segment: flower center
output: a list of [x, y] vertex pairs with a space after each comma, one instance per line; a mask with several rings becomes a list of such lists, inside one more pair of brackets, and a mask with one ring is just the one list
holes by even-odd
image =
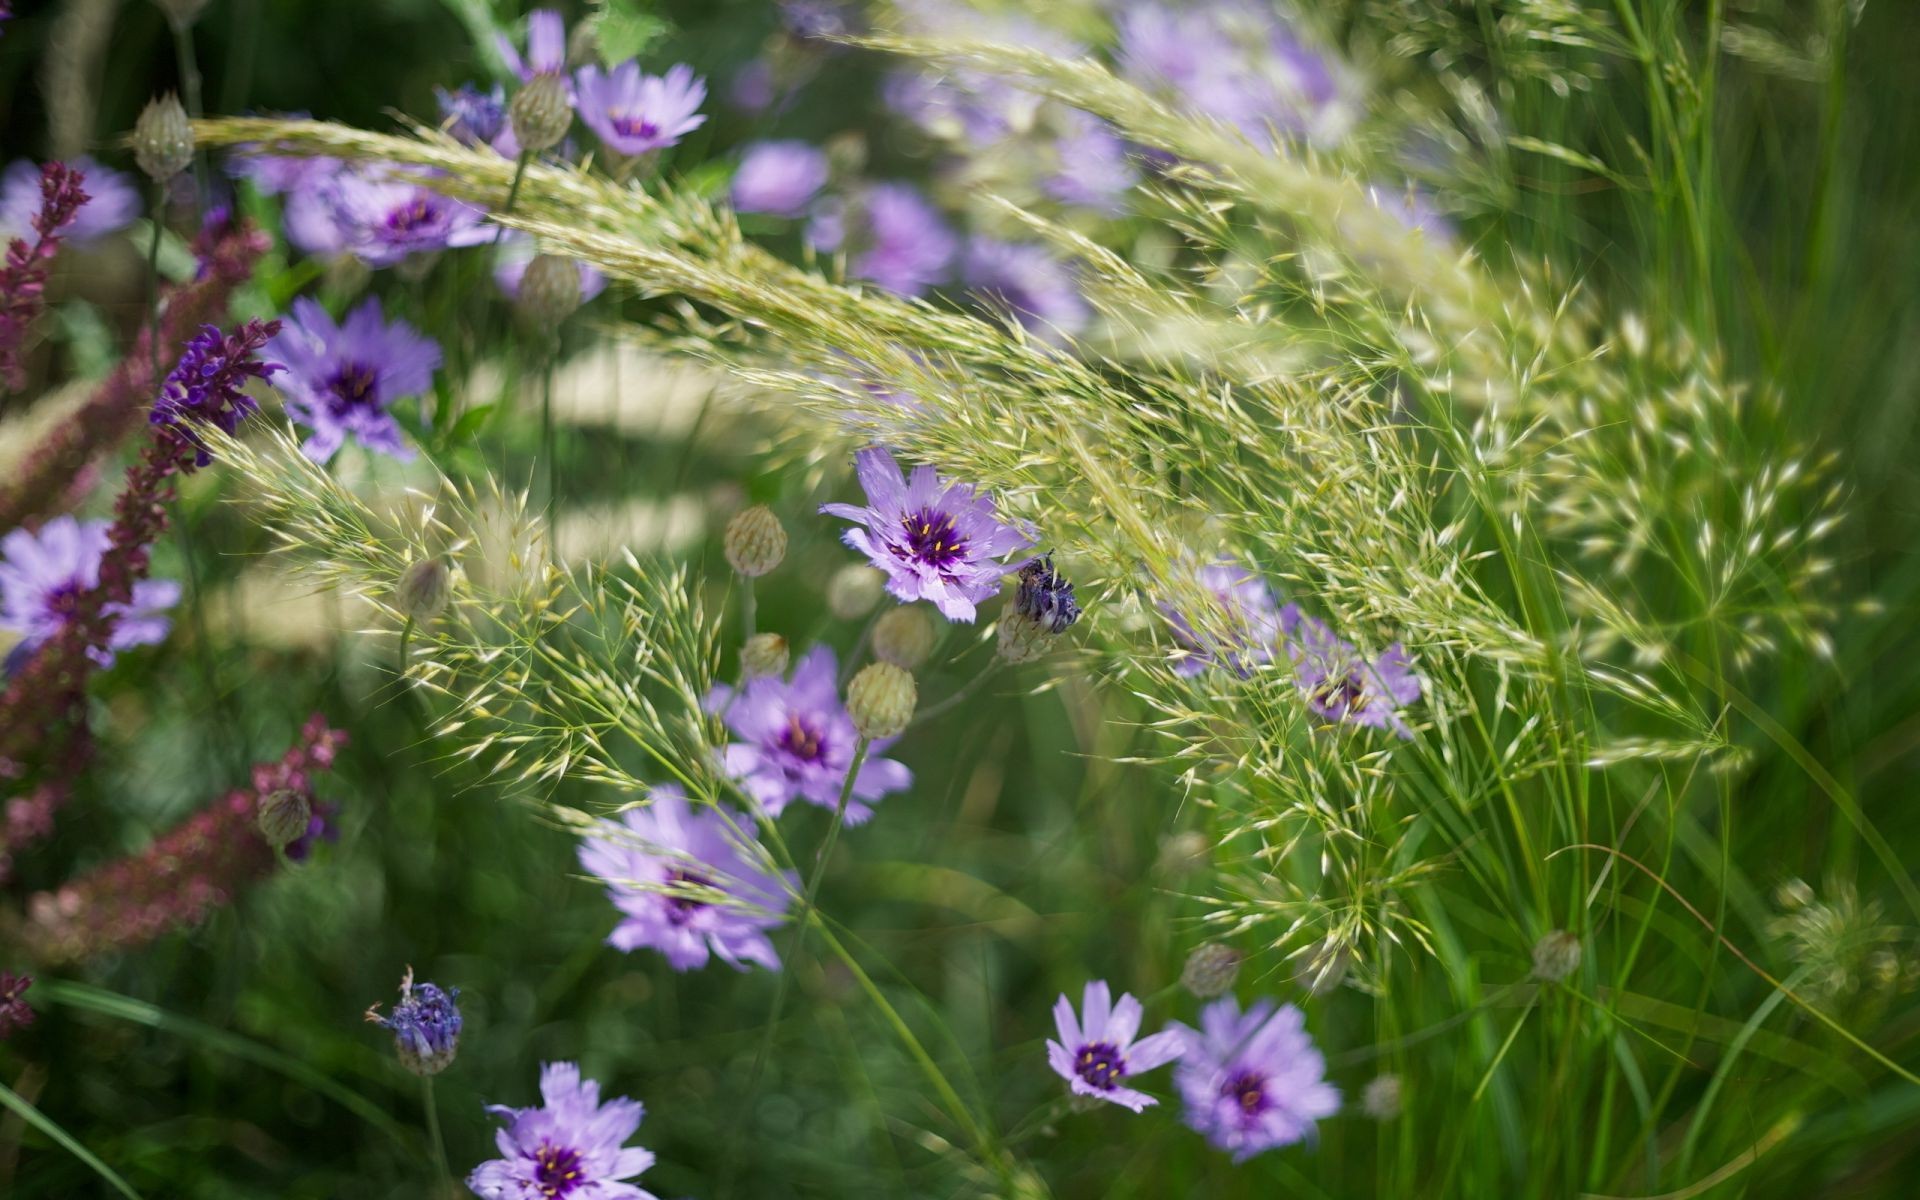
[[[676, 926], [684, 925], [699, 911], [709, 906], [706, 901], [682, 892], [669, 892], [662, 895], [667, 908], [667, 917], [670, 923]], [[668, 871], [665, 882], [671, 887], [675, 885], [708, 888], [715, 886], [713, 880], [696, 872], [675, 868]]]
[[1111, 1043], [1097, 1042], [1083, 1045], [1075, 1057], [1075, 1069], [1078, 1075], [1091, 1086], [1103, 1090], [1110, 1090], [1117, 1086], [1118, 1080], [1126, 1074], [1125, 1062], [1118, 1048]]
[[410, 235], [420, 232], [422, 228], [434, 224], [438, 217], [438, 212], [430, 197], [416, 194], [411, 200], [390, 210], [385, 220], [388, 232], [395, 235]]
[[1242, 1119], [1250, 1121], [1271, 1106], [1266, 1088], [1267, 1078], [1263, 1073], [1255, 1071], [1242, 1071], [1228, 1078], [1220, 1088], [1220, 1096], [1238, 1106]]
[[68, 579], [47, 590], [43, 598], [43, 607], [47, 615], [58, 621], [65, 622], [73, 616], [79, 600], [85, 590], [79, 579]]
[[945, 570], [964, 555], [968, 542], [957, 530], [953, 516], [941, 510], [923, 508], [902, 518], [902, 528], [908, 554], [914, 559], [937, 570]]
[[342, 412], [356, 408], [374, 408], [378, 401], [377, 391], [378, 373], [372, 366], [357, 362], [350, 362], [341, 366], [327, 383], [326, 388], [335, 401], [333, 407], [335, 412]]
[[797, 714], [790, 714], [787, 728], [780, 733], [778, 740], [779, 747], [803, 762], [812, 763], [822, 761], [825, 752], [824, 739], [820, 730]]
[[1325, 712], [1336, 719], [1346, 716], [1360, 707], [1365, 697], [1364, 682], [1357, 671], [1349, 670], [1339, 676], [1327, 678], [1314, 692], [1314, 701]]
[[622, 138], [649, 139], [657, 137], [661, 128], [653, 121], [643, 116], [633, 115], [623, 112], [614, 112], [609, 114], [609, 124]]
[[542, 1197], [554, 1200], [568, 1195], [584, 1182], [580, 1166], [581, 1155], [578, 1150], [543, 1141], [533, 1155], [535, 1166], [535, 1183]]

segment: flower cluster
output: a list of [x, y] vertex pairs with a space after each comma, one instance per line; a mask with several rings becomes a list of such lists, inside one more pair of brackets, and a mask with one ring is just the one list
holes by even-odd
[[6, 247], [4, 265], [0, 265], [0, 384], [15, 391], [24, 385], [24, 370], [18, 354], [28, 327], [41, 309], [48, 267], [59, 249], [60, 233], [92, 199], [83, 188], [84, 174], [59, 162], [47, 163], [39, 173], [38, 206], [29, 223], [36, 240], [30, 244], [22, 237], [11, 237]]
[[195, 422], [212, 425], [232, 435], [241, 420], [259, 410], [257, 402], [242, 390], [250, 380], [264, 380], [286, 368], [280, 363], [260, 360], [259, 353], [281, 332], [281, 322], [252, 319], [229, 335], [208, 324], [187, 345], [172, 373], [168, 377], [149, 416], [152, 425], [166, 427], [193, 449], [191, 467], [183, 459], [177, 464], [182, 471], [209, 464], [211, 457], [195, 438], [191, 429]]
[[[46, 207], [46, 168], [25, 160], [13, 161], [0, 176], [0, 239], [26, 238], [29, 234], [57, 233], [62, 240], [82, 249], [128, 226], [140, 213], [138, 189], [127, 174], [107, 168], [84, 154], [73, 159], [62, 168], [75, 183], [84, 178], [87, 200], [56, 210]], [[38, 227], [42, 216], [58, 213], [45, 232]]]
[[501, 1157], [483, 1163], [470, 1173], [465, 1183], [477, 1196], [491, 1200], [656, 1200], [651, 1194], [627, 1181], [651, 1168], [656, 1156], [646, 1149], [624, 1146], [638, 1129], [645, 1111], [641, 1103], [620, 1096], [602, 1103], [598, 1083], [583, 1079], [576, 1063], [561, 1062], [542, 1065], [540, 1084], [542, 1107], [519, 1108], [491, 1105], [487, 1111], [504, 1122], [495, 1139]]

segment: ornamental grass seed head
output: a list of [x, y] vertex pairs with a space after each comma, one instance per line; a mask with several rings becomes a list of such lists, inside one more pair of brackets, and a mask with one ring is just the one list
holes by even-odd
[[788, 535], [778, 518], [766, 505], [755, 505], [735, 514], [726, 527], [723, 542], [723, 549], [728, 562], [737, 573], [749, 579], [764, 576], [778, 567], [784, 559], [788, 543]]
[[149, 177], [159, 183], [167, 182], [191, 165], [195, 144], [187, 114], [177, 97], [172, 92], [149, 101], [140, 114], [134, 127], [132, 143], [136, 162]]
[[847, 711], [861, 736], [869, 740], [897, 737], [909, 725], [917, 703], [917, 687], [910, 673], [889, 662], [875, 662], [866, 666], [854, 676], [847, 689]]
[[436, 1075], [451, 1065], [457, 1054], [463, 1019], [456, 1003], [460, 989], [444, 990], [432, 983], [415, 984], [412, 969], [408, 966], [400, 987], [401, 1000], [386, 1017], [378, 1014], [378, 1003], [368, 1009], [365, 1019], [393, 1033], [396, 1053], [405, 1069], [423, 1077]]

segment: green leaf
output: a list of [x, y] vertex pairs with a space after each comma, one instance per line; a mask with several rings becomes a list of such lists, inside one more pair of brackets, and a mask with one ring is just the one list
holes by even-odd
[[24, 1098], [0, 1083], [0, 1105], [10, 1109], [90, 1168], [118, 1192], [131, 1200], [141, 1200], [140, 1196], [126, 1181], [83, 1145]]
[[610, 64], [639, 56], [672, 30], [672, 25], [642, 0], [601, 0], [598, 11], [591, 20], [597, 46], [603, 59]]

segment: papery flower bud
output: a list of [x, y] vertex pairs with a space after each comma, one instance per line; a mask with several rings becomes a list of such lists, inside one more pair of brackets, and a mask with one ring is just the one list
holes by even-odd
[[790, 654], [788, 642], [783, 636], [773, 633], [760, 633], [746, 640], [741, 652], [741, 664], [744, 675], [749, 678], [784, 675], [789, 662]]
[[164, 183], [185, 170], [192, 162], [195, 144], [187, 114], [175, 94], [169, 93], [149, 101], [139, 116], [134, 127], [132, 143], [137, 165], [153, 180]]
[[1162, 842], [1155, 866], [1162, 873], [1175, 876], [1191, 875], [1208, 869], [1211, 862], [1212, 842], [1200, 831], [1188, 830], [1170, 836]]
[[1019, 664], [1038, 658], [1050, 648], [1052, 641], [1079, 619], [1081, 611], [1075, 599], [1072, 585], [1054, 570], [1051, 555], [1030, 560], [1020, 571], [1018, 589], [1013, 600], [998, 622], [998, 654], [1008, 663]]
[[412, 970], [409, 966], [400, 987], [401, 999], [387, 1018], [379, 1016], [377, 1003], [368, 1010], [365, 1019], [393, 1032], [396, 1052], [403, 1066], [414, 1074], [424, 1077], [437, 1074], [453, 1063], [457, 1053], [463, 1018], [455, 1002], [460, 989], [443, 990], [433, 983], [414, 984]]
[[1395, 1119], [1402, 1112], [1402, 1085], [1399, 1076], [1389, 1074], [1376, 1077], [1365, 1086], [1362, 1097], [1362, 1110], [1372, 1119], [1383, 1122]]
[[583, 299], [579, 265], [569, 258], [538, 253], [527, 264], [514, 299], [515, 310], [525, 320], [544, 329], [556, 328], [581, 306]]
[[756, 505], [738, 513], [728, 522], [724, 537], [724, 552], [728, 562], [740, 575], [750, 578], [763, 576], [779, 566], [786, 554], [788, 539], [786, 531], [771, 509], [763, 505]]
[[868, 665], [855, 675], [847, 690], [847, 710], [861, 736], [868, 739], [888, 738], [900, 734], [911, 720], [917, 703], [917, 688], [912, 675], [891, 663], [877, 662]]
[[451, 573], [446, 563], [438, 557], [431, 557], [414, 562], [403, 574], [397, 586], [395, 596], [399, 608], [404, 615], [418, 623], [425, 623], [440, 615], [448, 606], [451, 594]]
[[937, 628], [925, 609], [917, 605], [899, 607], [884, 613], [874, 625], [871, 643], [876, 658], [910, 671], [924, 663], [932, 650], [937, 636]]
[[1199, 999], [1211, 999], [1221, 995], [1231, 988], [1238, 975], [1243, 959], [1239, 951], [1223, 943], [1209, 942], [1196, 947], [1189, 955], [1183, 967], [1180, 983], [1187, 992]]
[[536, 154], [554, 147], [565, 137], [571, 125], [573, 113], [565, 77], [557, 73], [540, 73], [530, 80], [510, 99], [508, 115], [514, 136], [523, 152]]
[[284, 788], [262, 793], [256, 801], [256, 825], [263, 838], [277, 850], [282, 849], [308, 833], [312, 815], [311, 803], [307, 796], [298, 791]]
[[1582, 957], [1582, 946], [1577, 936], [1565, 930], [1555, 930], [1538, 939], [1532, 951], [1533, 976], [1547, 982], [1560, 982], [1572, 975], [1579, 967]]
[[841, 620], [851, 620], [866, 615], [880, 599], [883, 593], [885, 578], [881, 572], [863, 564], [852, 564], [841, 569], [830, 578], [826, 595], [827, 605], [832, 615]]

